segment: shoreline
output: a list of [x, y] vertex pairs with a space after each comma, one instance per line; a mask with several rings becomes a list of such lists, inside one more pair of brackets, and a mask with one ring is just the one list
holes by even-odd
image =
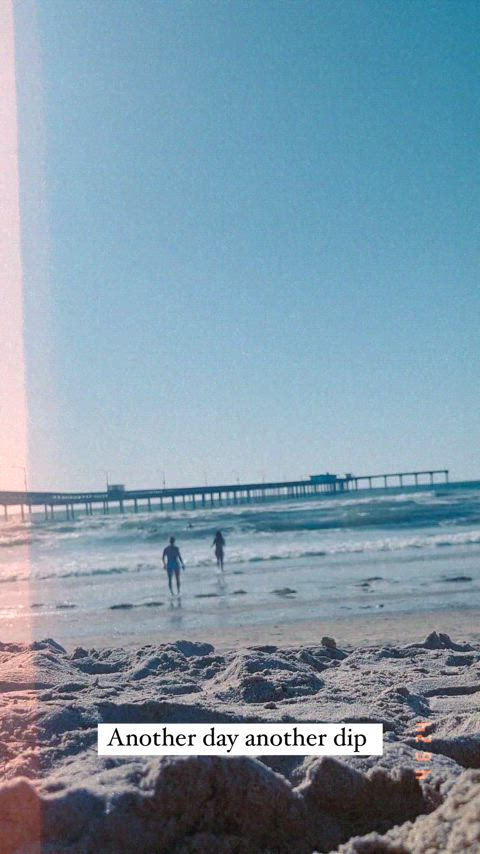
[[465, 610], [458, 609], [402, 614], [377, 614], [373, 617], [364, 615], [279, 623], [265, 623], [257, 625], [226, 627], [215, 629], [185, 629], [173, 626], [158, 633], [126, 633], [105, 634], [97, 632], [81, 639], [79, 645], [68, 641], [65, 648], [73, 650], [76, 645], [100, 648], [140, 648], [149, 644], [173, 643], [180, 639], [185, 640], [207, 642], [219, 650], [224, 650], [270, 644], [282, 647], [311, 645], [319, 644], [323, 636], [333, 637], [339, 646], [346, 648], [365, 646], [382, 646], [394, 643], [407, 643], [422, 642], [431, 631], [444, 632], [459, 641], [480, 642], [480, 608]]

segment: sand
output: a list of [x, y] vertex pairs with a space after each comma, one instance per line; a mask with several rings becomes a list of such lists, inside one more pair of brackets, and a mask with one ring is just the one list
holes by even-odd
[[[0, 854], [82, 854], [142, 852], [146, 854], [257, 854], [312, 854], [318, 852], [437, 854], [480, 851], [480, 692], [480, 645], [475, 632], [433, 633], [421, 642], [422, 626], [403, 623], [404, 641], [399, 640], [400, 622], [350, 625], [349, 643], [345, 643], [336, 620], [336, 643], [321, 634], [329, 625], [302, 626], [293, 643], [284, 643], [287, 627], [279, 627], [282, 643], [240, 633], [236, 644], [225, 635], [221, 644], [187, 640], [133, 646], [65, 649], [53, 640], [28, 644], [0, 643]], [[97, 723], [223, 722], [382, 722], [384, 727], [384, 755], [380, 757], [162, 757], [111, 758], [96, 755]], [[420, 782], [416, 723], [427, 723], [430, 774]], [[369, 631], [369, 644], [352, 645], [351, 637]], [[389, 643], [375, 643], [375, 635], [388, 630]], [[442, 618], [442, 629], [455, 618]]]
[[[467, 610], [425, 611], [414, 614], [377, 614], [373, 616], [356, 615], [331, 619], [302, 620], [268, 624], [250, 625], [243, 627], [225, 627], [215, 630], [189, 630], [187, 637], [191, 640], [203, 641], [207, 635], [210, 642], [218, 649], [241, 648], [245, 646], [271, 643], [283, 646], [314, 644], [324, 635], [340, 638], [343, 646], [347, 648], [362, 645], [380, 644], [423, 640], [431, 631], [442, 631], [454, 636], [460, 636], [480, 643], [480, 608]], [[134, 635], [127, 632], [118, 633], [114, 642], [123, 646], [141, 646], [152, 642], [152, 635], [142, 635], [137, 631]], [[99, 647], [112, 646], [112, 638], [92, 626], [87, 641], [83, 636], [82, 643]], [[178, 639], [178, 628], [173, 626], [167, 630], [163, 629], [154, 640], [158, 642], [173, 642]]]

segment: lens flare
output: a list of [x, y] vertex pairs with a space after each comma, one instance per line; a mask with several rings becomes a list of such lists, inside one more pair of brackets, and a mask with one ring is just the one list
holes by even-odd
[[[0, 490], [23, 491], [27, 480], [28, 453], [27, 428], [28, 423], [24, 342], [24, 316], [21, 241], [19, 162], [13, 3], [9, 0], [4, 0], [0, 5], [0, 288], [1, 300], [0, 323]], [[7, 627], [9, 621], [21, 620], [25, 627], [22, 678], [27, 687], [36, 684], [35, 651], [28, 645], [32, 638], [30, 614], [29, 582], [23, 580], [7, 599], [0, 597], [0, 627]], [[23, 764], [14, 770], [16, 774], [38, 779], [40, 774], [37, 758], [38, 746], [36, 735], [36, 701], [25, 699], [25, 703], [31, 703], [31, 708], [27, 709], [33, 726], [23, 735], [26, 741]], [[31, 801], [26, 808], [24, 803], [25, 822], [18, 824], [20, 837], [12, 841], [20, 847], [26, 842], [35, 846], [42, 838], [41, 826], [40, 801], [30, 789]], [[30, 576], [28, 545], [22, 545], [19, 560], [22, 565], [20, 574], [24, 579]], [[6, 702], [0, 715], [10, 716], [12, 707]], [[13, 794], [10, 810], [21, 809], [19, 798], [17, 808]], [[0, 564], [0, 573], [10, 572], [8, 567]], [[0, 512], [3, 516], [8, 511], [0, 505]], [[18, 520], [7, 521], [3, 524], [16, 524]], [[0, 668], [2, 651], [0, 644]]]

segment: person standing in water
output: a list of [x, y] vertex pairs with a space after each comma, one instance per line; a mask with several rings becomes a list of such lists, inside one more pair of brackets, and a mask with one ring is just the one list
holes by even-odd
[[223, 573], [224, 567], [224, 555], [225, 541], [221, 531], [217, 531], [214, 538], [212, 545], [215, 549], [215, 554], [217, 561], [217, 565]]
[[172, 577], [175, 575], [177, 591], [177, 595], [180, 595], [180, 567], [185, 570], [184, 562], [179, 549], [175, 544], [175, 537], [170, 537], [169, 545], [165, 547], [162, 558], [164, 567], [167, 572], [169, 588], [172, 595], [174, 595], [172, 584]]

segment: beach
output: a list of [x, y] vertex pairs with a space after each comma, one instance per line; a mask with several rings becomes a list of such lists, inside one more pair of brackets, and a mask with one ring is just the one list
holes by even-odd
[[125, 0], [0, 0], [0, 277], [2, 282], [0, 409], [0, 854], [480, 854], [480, 571], [478, 191], [479, 2], [360, 0]]
[[[480, 542], [478, 493], [446, 495], [439, 493], [230, 508], [166, 516], [156, 513], [4, 526], [0, 562], [0, 744], [2, 767], [0, 794], [1, 854], [128, 854], [133, 850], [150, 854], [315, 854], [381, 854], [454, 854], [480, 851]], [[267, 723], [380, 723], [383, 727], [383, 756], [162, 756], [107, 757], [97, 755], [97, 724]], [[160, 555], [170, 533], [175, 534], [186, 563], [181, 597], [170, 597]], [[217, 571], [211, 550], [212, 535], [220, 526], [227, 542], [225, 573]]]
[[[247, 630], [251, 637], [279, 637], [278, 631], [292, 636], [319, 621], [335, 634], [337, 620], [343, 632], [356, 625], [355, 643], [388, 638], [389, 627], [404, 619], [410, 620], [409, 634], [400, 633], [401, 640], [425, 626], [435, 629], [434, 613], [454, 631], [460, 620], [468, 627], [470, 610], [480, 604], [480, 489], [460, 490], [444, 485], [438, 490], [398, 493], [375, 490], [368, 495], [324, 496], [316, 499], [230, 505], [163, 512], [140, 507], [138, 513], [79, 516], [75, 520], [34, 518], [26, 523], [14, 519], [0, 528], [0, 602], [1, 640], [18, 642], [53, 637], [66, 648], [89, 644], [159, 643], [180, 637], [219, 638]], [[181, 573], [182, 599], [171, 599], [161, 555], [172, 534], [180, 548], [187, 570]], [[212, 538], [221, 529], [226, 540], [224, 573], [217, 571]], [[301, 636], [310, 641], [310, 630]]]

